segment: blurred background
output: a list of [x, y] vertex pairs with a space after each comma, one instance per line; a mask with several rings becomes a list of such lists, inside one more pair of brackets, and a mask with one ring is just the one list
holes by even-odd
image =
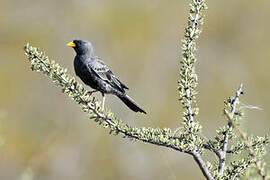
[[[131, 142], [119, 137], [111, 136], [104, 130], [88, 119], [81, 109], [45, 76], [31, 71], [22, 48], [27, 42], [45, 51], [48, 56], [68, 68], [68, 73], [74, 76], [73, 61], [75, 53], [71, 48], [66, 47], [66, 43], [76, 38], [86, 39], [92, 42], [98, 54], [121, 80], [130, 87], [129, 95], [135, 99], [149, 114], [143, 115], [134, 113], [125, 107], [117, 98], [110, 96], [107, 100], [106, 107], [111, 109], [122, 119], [129, 124], [138, 126], [167, 127], [174, 129], [181, 125], [181, 107], [178, 101], [177, 86], [180, 52], [180, 40], [183, 36], [184, 28], [187, 22], [188, 2], [183, 0], [156, 0], [148, 1], [138, 0], [134, 1], [118, 0], [42, 0], [0, 0], [0, 144], [0, 179], [7, 180], [53, 180], [120, 179], [141, 180], [186, 179], [204, 179], [197, 165], [190, 156], [172, 150], [138, 142]], [[215, 130], [226, 122], [222, 115], [223, 101], [226, 97], [233, 95], [240, 83], [244, 82], [245, 94], [242, 99], [242, 103], [258, 106], [264, 110], [246, 110], [243, 128], [254, 135], [263, 135], [269, 132], [270, 120], [270, 83], [270, 56], [269, 45], [270, 39], [269, 0], [250, 1], [240, 0], [228, 0], [224, 1], [209, 1], [203, 32], [198, 43], [198, 58], [197, 69], [199, 76], [198, 99], [200, 110], [199, 119], [203, 127], [205, 137], [213, 137]], [[265, 158], [270, 163], [269, 155]]]

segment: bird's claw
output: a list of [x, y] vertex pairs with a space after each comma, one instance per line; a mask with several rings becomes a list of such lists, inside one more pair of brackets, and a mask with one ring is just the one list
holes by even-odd
[[94, 93], [99, 91], [95, 90], [91, 90], [93, 91], [89, 91], [86, 93], [90, 96]]

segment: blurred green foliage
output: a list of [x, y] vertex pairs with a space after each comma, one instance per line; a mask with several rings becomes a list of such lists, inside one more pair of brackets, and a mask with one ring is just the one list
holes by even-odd
[[[93, 0], [89, 1], [63, 0], [54, 1], [28, 0], [14, 1], [0, 0], [0, 92], [0, 109], [5, 114], [1, 120], [1, 135], [6, 142], [0, 149], [0, 179], [22, 179], [22, 174], [30, 172], [38, 179], [181, 179], [203, 179], [200, 171], [193, 171], [198, 167], [188, 156], [147, 145], [129, 143], [119, 138], [112, 138], [88, 121], [81, 110], [42, 76], [29, 72], [22, 48], [27, 41], [38, 47], [45, 47], [48, 55], [53, 57], [72, 72], [74, 52], [65, 47], [66, 42], [78, 37], [92, 41], [98, 53], [111, 68], [131, 89], [130, 94], [151, 113], [146, 117], [140, 116], [129, 111], [115, 97], [109, 97], [106, 105], [123, 118], [130, 119], [132, 124], [145, 126], [177, 128], [181, 121], [180, 107], [177, 91], [178, 66], [180, 43], [186, 23], [188, 5], [186, 1], [164, 1], [160, 0], [131, 2], [122, 0]], [[254, 134], [263, 135], [269, 132], [270, 102], [269, 90], [270, 64], [269, 37], [270, 23], [266, 20], [270, 15], [269, 7], [270, 2], [265, 0], [251, 2], [242, 0], [236, 1], [209, 1], [203, 33], [198, 44], [199, 48], [197, 67], [199, 79], [199, 91], [198, 104], [200, 108], [199, 118], [208, 136], [213, 136], [217, 127], [226, 123], [222, 115], [223, 101], [243, 81], [245, 85], [245, 96], [242, 102], [262, 107], [262, 111], [246, 110], [245, 129]], [[266, 160], [270, 163], [269, 155]]]

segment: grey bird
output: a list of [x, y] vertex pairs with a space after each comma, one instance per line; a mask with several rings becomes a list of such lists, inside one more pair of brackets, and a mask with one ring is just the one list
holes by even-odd
[[85, 40], [74, 40], [66, 45], [75, 49], [76, 55], [74, 61], [74, 67], [76, 75], [87, 85], [96, 90], [90, 92], [101, 92], [102, 96], [102, 110], [104, 110], [105, 98], [105, 94], [111, 94], [115, 95], [121, 99], [130, 109], [136, 112], [147, 113], [137, 105], [135, 101], [128, 96], [125, 91], [128, 87], [121, 82], [120, 81], [105, 64], [95, 53], [94, 49], [91, 43]]

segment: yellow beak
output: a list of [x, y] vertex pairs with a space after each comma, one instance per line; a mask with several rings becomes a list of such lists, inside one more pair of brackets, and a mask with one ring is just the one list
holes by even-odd
[[66, 45], [70, 47], [76, 47], [76, 45], [73, 41], [71, 42], [70, 42], [67, 44]]

